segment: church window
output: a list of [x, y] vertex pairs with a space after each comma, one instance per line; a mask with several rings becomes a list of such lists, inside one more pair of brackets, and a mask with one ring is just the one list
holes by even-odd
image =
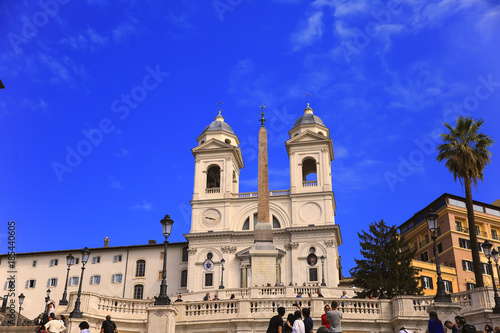
[[136, 272], [135, 276], [138, 277], [144, 277], [145, 275], [145, 268], [146, 264], [145, 260], [144, 260], [140, 259], [142, 260], [137, 260], [136, 265]]
[[273, 214], [273, 229], [277, 229], [281, 228], [281, 226], [279, 221]]
[[184, 247], [182, 250], [182, 262], [187, 262], [188, 260], [188, 247]]
[[323, 135], [324, 135], [323, 132], [319, 131], [318, 134]]
[[312, 158], [307, 158], [303, 160], [302, 165], [302, 170], [303, 182], [308, 182], [317, 181], [317, 176], [316, 161]]
[[205, 273], [205, 281], [204, 286], [207, 287], [212, 287], [213, 285], [213, 273]]
[[231, 144], [231, 140], [229, 139], [225, 139], [225, 143], [230, 144]]
[[249, 230], [249, 218], [248, 216], [244, 223], [242, 230]]
[[210, 167], [207, 171], [207, 182], [206, 187], [209, 188], [220, 188], [220, 167], [217, 165], [215, 165]]
[[134, 288], [134, 293], [133, 298], [136, 299], [143, 299], [144, 286], [142, 285], [135, 285]]
[[318, 269], [315, 267], [311, 267], [313, 268], [309, 268], [309, 282], [317, 282], [318, 280]]
[[180, 287], [182, 288], [186, 288], [187, 286], [187, 270], [183, 270], [182, 272], [181, 270]]

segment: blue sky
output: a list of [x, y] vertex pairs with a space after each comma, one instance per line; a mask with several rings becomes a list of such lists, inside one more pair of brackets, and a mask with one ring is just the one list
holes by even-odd
[[[44, 0], [40, 1], [2, 1], [0, 5], [0, 78], [7, 88], [0, 91], [0, 130], [4, 139], [0, 147], [0, 219], [4, 225], [0, 230], [1, 253], [7, 252], [7, 220], [17, 221], [17, 252], [99, 247], [107, 235], [111, 245], [145, 244], [150, 239], [162, 240], [160, 221], [166, 213], [175, 220], [170, 241], [182, 241], [189, 230], [194, 161], [190, 149], [196, 146], [196, 138], [217, 114], [219, 98], [223, 101], [223, 115], [240, 139], [245, 166], [241, 173], [240, 192], [256, 191], [257, 167], [256, 151], [260, 104], [266, 105], [269, 137], [270, 189], [289, 189], [289, 164], [284, 144], [289, 130], [305, 108], [307, 91], [315, 113], [329, 127], [336, 156], [331, 168], [337, 207], [336, 222], [340, 225], [344, 244], [340, 248], [345, 276], [354, 265], [354, 257], [360, 257], [357, 233], [383, 218], [387, 223], [399, 225], [444, 192], [460, 195], [464, 192], [443, 165], [436, 162], [437, 133], [444, 131], [443, 121], [453, 122], [458, 114], [485, 119], [484, 132], [499, 141], [500, 113], [500, 6], [493, 1], [379, 1], [375, 0], [257, 1], [244, 0], [170, 1]], [[492, 147], [492, 163], [485, 171], [485, 180], [473, 194], [474, 199], [489, 203], [500, 198], [499, 144]], [[79, 151], [85, 156], [75, 157], [73, 151]]]

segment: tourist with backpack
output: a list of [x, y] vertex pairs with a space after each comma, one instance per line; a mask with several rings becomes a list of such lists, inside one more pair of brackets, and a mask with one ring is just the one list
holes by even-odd
[[118, 333], [117, 328], [114, 322], [112, 321], [111, 320], [111, 316], [107, 314], [105, 322], [104, 320], [101, 327], [101, 332], [99, 333]]

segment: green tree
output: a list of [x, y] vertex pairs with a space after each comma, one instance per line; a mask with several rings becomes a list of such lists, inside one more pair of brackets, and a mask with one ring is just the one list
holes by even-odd
[[484, 287], [481, 263], [479, 253], [474, 216], [473, 203], [471, 191], [472, 183], [477, 189], [477, 180], [484, 181], [483, 176], [483, 171], [487, 164], [491, 162], [490, 158], [491, 153], [488, 149], [494, 142], [492, 138], [479, 132], [481, 126], [485, 120], [475, 120], [468, 117], [459, 116], [456, 121], [456, 125], [454, 128], [447, 123], [444, 124], [449, 131], [449, 133], [440, 134], [444, 142], [438, 148], [439, 153], [437, 159], [440, 162], [445, 160], [447, 169], [454, 175], [455, 182], [457, 178], [465, 189], [466, 207], [467, 211], [471, 248], [476, 284], [477, 287]]
[[398, 295], [418, 295], [422, 294], [422, 288], [416, 275], [419, 270], [410, 266], [411, 261], [414, 257], [416, 249], [410, 249], [404, 238], [398, 234], [396, 226], [387, 226], [383, 220], [379, 222], [374, 222], [369, 225], [369, 232], [364, 231], [358, 233], [361, 248], [360, 252], [364, 259], [355, 259], [357, 266], [350, 270], [351, 275], [354, 279], [355, 284], [364, 290], [357, 292], [357, 296], [361, 297], [365, 297], [371, 294], [380, 298], [391, 298]]

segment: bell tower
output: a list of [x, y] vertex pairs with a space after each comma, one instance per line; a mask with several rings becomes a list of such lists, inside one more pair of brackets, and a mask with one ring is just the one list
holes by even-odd
[[323, 192], [332, 190], [331, 179], [331, 162], [334, 158], [332, 141], [329, 135], [329, 130], [318, 116], [314, 115], [313, 110], [307, 102], [307, 106], [304, 110], [304, 115], [298, 118], [291, 130], [289, 131], [290, 139], [286, 142], [286, 146], [289, 157], [290, 165], [290, 171], [291, 193]]

